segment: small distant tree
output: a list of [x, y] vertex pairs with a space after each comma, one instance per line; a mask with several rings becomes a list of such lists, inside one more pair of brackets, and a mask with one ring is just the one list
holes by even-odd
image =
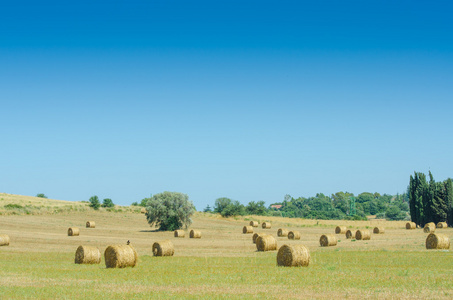
[[210, 206], [209, 205], [208, 203], [207, 207], [202, 211], [206, 212], [210, 212], [208, 213], [212, 212], [212, 210]]
[[114, 207], [114, 203], [113, 202], [110, 198], [106, 198], [104, 199], [103, 200], [102, 207], [108, 207], [106, 208]]
[[96, 210], [98, 210], [101, 204], [100, 203], [98, 196], [94, 195], [95, 196], [90, 197], [89, 202], [90, 202], [89, 206]]
[[147, 206], [147, 202], [149, 199], [150, 198], [146, 198], [142, 199], [139, 205], [145, 207]]
[[192, 222], [190, 218], [196, 210], [193, 204], [189, 199], [188, 195], [176, 192], [168, 192], [166, 191], [146, 199], [147, 207], [145, 215], [150, 226], [158, 226], [159, 230], [170, 231], [182, 228], [184, 226], [187, 228]]
[[43, 193], [39, 193], [35, 196], [37, 197], [44, 198], [49, 198]]

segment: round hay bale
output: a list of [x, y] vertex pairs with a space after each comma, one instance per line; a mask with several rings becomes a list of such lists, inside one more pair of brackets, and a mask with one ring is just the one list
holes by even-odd
[[144, 214], [146, 213], [146, 208], [144, 207], [142, 208], [141, 209], [141, 213]]
[[137, 263], [138, 256], [136, 251], [132, 245], [114, 245], [107, 247], [104, 253], [105, 259], [105, 263], [107, 268], [117, 268], [134, 267]]
[[256, 243], [256, 239], [261, 235], [263, 234], [261, 233], [254, 233], [252, 238], [254, 245]]
[[183, 238], [185, 237], [185, 231], [183, 230], [175, 230], [174, 233], [174, 237], [178, 237]]
[[275, 238], [271, 235], [261, 235], [257, 237], [256, 242], [256, 246], [258, 251], [268, 251], [277, 250], [277, 242]]
[[369, 230], [357, 230], [355, 236], [356, 240], [370, 240], [371, 238], [371, 234]]
[[355, 238], [356, 230], [347, 230], [345, 236], [346, 234], [346, 239], [350, 239]]
[[438, 228], [447, 228], [448, 226], [447, 222], [438, 222], [436, 226]]
[[191, 230], [190, 233], [190, 238], [201, 238], [201, 232], [197, 230]]
[[253, 226], [244, 226], [243, 229], [243, 234], [249, 234], [253, 233]]
[[285, 229], [279, 228], [277, 232], [277, 236], [280, 237], [287, 237], [289, 232], [287, 229]]
[[333, 234], [325, 234], [320, 237], [320, 243], [321, 247], [333, 246], [337, 245], [337, 239], [335, 235]]
[[335, 230], [335, 233], [338, 234], [345, 234], [347, 229], [347, 227], [345, 226], [337, 226]]
[[75, 255], [75, 263], [78, 264], [99, 264], [101, 261], [101, 254], [100, 250], [96, 247], [90, 246], [84, 246], [82, 245], [77, 248]]
[[296, 240], [300, 240], [301, 236], [299, 231], [289, 231], [288, 234], [288, 239]]
[[294, 267], [299, 267], [303, 266], [305, 267], [309, 265], [310, 257], [309, 249], [302, 245], [284, 245], [278, 250], [277, 257], [277, 266]]
[[71, 227], [73, 228], [69, 228], [68, 231], [68, 236], [79, 236], [80, 231], [79, 228], [75, 227]]
[[430, 233], [427, 237], [426, 242], [426, 249], [449, 249], [450, 247], [450, 242], [449, 237], [443, 234]]
[[269, 222], [263, 222], [262, 224], [262, 228], [265, 229], [270, 229], [271, 227], [271, 223]]
[[435, 223], [431, 222], [430, 223], [426, 223], [423, 229], [423, 230], [425, 233], [429, 233], [434, 232], [436, 228]]
[[384, 234], [385, 232], [385, 228], [381, 227], [376, 227], [373, 229], [373, 233], [376, 234]]
[[0, 246], [8, 246], [10, 243], [10, 237], [8, 235], [4, 234], [0, 234]]
[[164, 240], [166, 241], [155, 242], [152, 247], [154, 257], [155, 256], [173, 256], [174, 254], [174, 247], [171, 241], [169, 240]]
[[415, 222], [407, 222], [406, 224], [406, 228], [407, 230], [416, 229], [416, 227], [417, 227]]
[[258, 227], [258, 225], [259, 225], [257, 221], [250, 221], [249, 225], [253, 227]]
[[86, 228], [95, 228], [95, 222], [93, 221], [87, 221], [86, 224]]

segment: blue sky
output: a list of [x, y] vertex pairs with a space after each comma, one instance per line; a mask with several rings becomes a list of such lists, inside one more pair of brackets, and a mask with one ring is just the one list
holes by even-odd
[[228, 197], [243, 203], [263, 200], [268, 204], [282, 200], [285, 194], [308, 197], [317, 193], [354, 192], [404, 193], [413, 171], [432, 172], [437, 181], [452, 177], [452, 155], [453, 35], [452, 6], [451, 2], [392, 1], [122, 1], [34, 2], [1, 3], [0, 16], [0, 169], [0, 192], [27, 195], [45, 194], [52, 199], [85, 200], [94, 195], [125, 205], [163, 191], [186, 192], [199, 211], [220, 197]]

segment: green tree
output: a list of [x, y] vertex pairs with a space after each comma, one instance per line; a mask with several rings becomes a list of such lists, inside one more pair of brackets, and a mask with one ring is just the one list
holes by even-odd
[[233, 201], [224, 208], [220, 214], [224, 217], [234, 216], [241, 215], [245, 215], [246, 213], [245, 207], [238, 201]]
[[114, 205], [113, 201], [109, 198], [104, 198], [106, 199], [103, 199], [102, 207], [108, 207], [106, 208], [113, 207], [114, 207]]
[[246, 213], [252, 215], [267, 215], [268, 210], [265, 206], [265, 202], [264, 201], [260, 201], [256, 202], [252, 201], [248, 203], [249, 204], [245, 207], [246, 209]]
[[98, 210], [101, 204], [100, 203], [98, 196], [94, 195], [95, 196], [90, 197], [89, 202], [90, 202], [89, 206], [96, 210]]
[[453, 224], [453, 184], [452, 179], [448, 178], [448, 179], [444, 181], [445, 190], [445, 194], [447, 210], [447, 221], [450, 226], [452, 226]]
[[390, 220], [401, 220], [405, 219], [406, 215], [403, 211], [402, 213], [398, 206], [394, 205], [390, 205], [387, 210], [385, 214], [386, 218]]
[[39, 193], [35, 196], [37, 197], [44, 198], [49, 198], [43, 193]]
[[233, 202], [232, 201], [232, 200], [228, 198], [224, 197], [223, 197], [215, 200], [214, 212], [216, 213], [220, 213], [221, 214], [224, 209]]
[[192, 223], [191, 218], [195, 211], [195, 208], [193, 204], [189, 199], [188, 195], [182, 193], [166, 191], [155, 195], [147, 199], [147, 210], [145, 214], [148, 222], [152, 226], [158, 226], [159, 230], [170, 231], [182, 228], [183, 226], [188, 227]]

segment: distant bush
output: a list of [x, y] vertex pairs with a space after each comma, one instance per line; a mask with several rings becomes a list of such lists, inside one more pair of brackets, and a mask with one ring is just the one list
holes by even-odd
[[10, 209], [20, 209], [24, 208], [24, 207], [18, 204], [8, 204], [4, 206], [5, 208]]
[[37, 197], [44, 198], [48, 198], [44, 193], [40, 193], [35, 196]]
[[105, 198], [107, 199], [103, 199], [102, 207], [110, 207], [108, 208], [114, 207], [114, 203], [113, 202], [110, 198]]
[[98, 196], [94, 195], [95, 196], [90, 197], [89, 202], [90, 202], [89, 206], [96, 210], [98, 210], [101, 204], [100, 204]]

